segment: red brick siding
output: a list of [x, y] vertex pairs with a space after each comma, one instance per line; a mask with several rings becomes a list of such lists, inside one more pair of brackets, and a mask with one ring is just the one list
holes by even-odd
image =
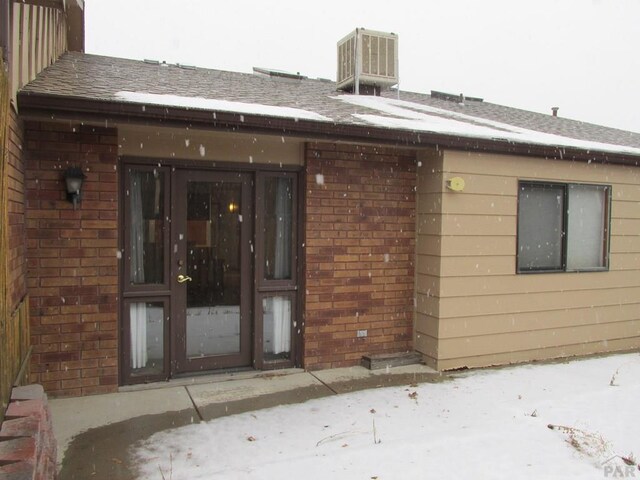
[[39, 384], [23, 387], [17, 387], [13, 389], [10, 403], [6, 412], [9, 419], [0, 424], [0, 437], [4, 437], [0, 443], [0, 478], [13, 479], [51, 480], [56, 478], [57, 445], [53, 431], [51, 414], [46, 395]]
[[[306, 287], [305, 304], [305, 367], [311, 369], [329, 368], [356, 365], [364, 354], [400, 352], [412, 349], [414, 298], [415, 220], [416, 157], [413, 151], [365, 146], [314, 143], [306, 146], [306, 179], [305, 272]], [[357, 330], [368, 330], [368, 337], [357, 338]]]
[[[27, 159], [27, 216], [28, 284], [30, 296], [31, 334], [34, 347], [31, 380], [42, 384], [47, 392], [57, 396], [82, 395], [115, 391], [117, 384], [117, 295], [118, 291], [117, 228], [117, 133], [116, 129], [63, 124], [27, 122], [25, 128]], [[66, 200], [63, 173], [68, 166], [80, 166], [87, 175], [83, 185], [82, 201], [77, 210]]]
[[26, 280], [27, 269], [26, 252], [25, 222], [24, 217], [25, 212], [24, 169], [25, 168], [22, 151], [23, 147], [23, 128], [14, 110], [10, 108], [8, 135], [8, 156], [5, 173], [7, 177], [7, 208], [8, 238], [7, 275], [7, 314], [14, 312], [27, 292]]

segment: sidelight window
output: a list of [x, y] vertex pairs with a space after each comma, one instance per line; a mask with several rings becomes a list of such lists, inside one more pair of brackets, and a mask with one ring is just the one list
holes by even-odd
[[296, 265], [296, 222], [297, 188], [295, 173], [272, 173], [264, 172], [257, 175], [257, 196], [258, 220], [256, 226], [257, 262], [258, 268], [256, 273], [258, 317], [260, 335], [257, 347], [260, 357], [258, 361], [264, 367], [291, 364], [294, 360], [292, 342], [296, 329], [295, 321], [297, 284]]

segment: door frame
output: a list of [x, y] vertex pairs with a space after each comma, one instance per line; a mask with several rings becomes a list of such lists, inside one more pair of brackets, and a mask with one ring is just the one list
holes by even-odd
[[[304, 321], [305, 281], [306, 269], [304, 264], [305, 234], [306, 176], [302, 165], [290, 165], [254, 164], [227, 162], [205, 162], [198, 160], [172, 159], [131, 156], [120, 156], [119, 161], [119, 182], [120, 190], [118, 210], [118, 234], [119, 254], [123, 260], [119, 269], [119, 293], [118, 320], [119, 332], [118, 359], [119, 385], [126, 385], [168, 380], [175, 376], [188, 376], [189, 373], [180, 374], [172, 373], [171, 363], [174, 354], [171, 339], [173, 334], [171, 322], [168, 318], [164, 329], [165, 339], [165, 371], [160, 375], [135, 375], [131, 373], [128, 363], [130, 358], [128, 315], [124, 307], [131, 302], [131, 298], [147, 298], [146, 293], [138, 292], [134, 293], [126, 292], [125, 279], [127, 265], [124, 261], [129, 239], [125, 237], [125, 208], [124, 193], [126, 189], [127, 167], [156, 168], [168, 171], [165, 200], [170, 206], [173, 198], [175, 181], [173, 175], [176, 170], [191, 170], [199, 172], [216, 172], [245, 173], [251, 176], [250, 202], [253, 207], [251, 222], [253, 232], [251, 240], [255, 246], [256, 216], [259, 212], [255, 207], [257, 196], [256, 180], [261, 172], [293, 174], [297, 185], [297, 200], [296, 209], [297, 227], [295, 233], [297, 240], [295, 247], [297, 288], [287, 294], [295, 299], [294, 314], [294, 321], [296, 325], [292, 332], [292, 350], [290, 360], [285, 362], [262, 362], [257, 353], [262, 353], [261, 336], [257, 334], [258, 321], [261, 329], [261, 316], [255, 306], [260, 305], [264, 292], [257, 292], [256, 283], [255, 254], [249, 259], [252, 265], [251, 296], [252, 307], [251, 326], [251, 366], [257, 369], [268, 370], [303, 366], [304, 354]], [[168, 301], [168, 312], [172, 312], [170, 284], [165, 287], [161, 287], [153, 294], [157, 301]], [[174, 281], [175, 277], [169, 263], [172, 255], [165, 259], [169, 272], [165, 282]], [[164, 241], [171, 243], [173, 233], [170, 226]], [[171, 206], [164, 211], [171, 212]]]
[[[252, 366], [252, 343], [254, 322], [253, 299], [251, 293], [254, 275], [251, 254], [253, 231], [253, 208], [251, 195], [252, 183], [248, 173], [213, 170], [176, 169], [171, 178], [172, 197], [171, 218], [171, 265], [170, 272], [172, 297], [171, 312], [171, 375], [193, 374], [198, 372], [226, 368], [239, 368]], [[187, 260], [186, 229], [188, 217], [187, 194], [187, 184], [193, 181], [215, 182], [220, 181], [241, 184], [240, 214], [242, 218], [240, 225], [240, 352], [237, 354], [188, 358], [186, 351], [187, 320], [186, 316], [187, 294], [187, 283], [180, 284], [177, 279], [179, 274], [187, 275]]]
[[[133, 384], [167, 379], [169, 375], [170, 322], [169, 317], [171, 297], [169, 271], [169, 258], [164, 254], [163, 259], [163, 282], [158, 284], [140, 285], [132, 285], [127, 282], [130, 263], [126, 261], [128, 249], [130, 242], [130, 229], [125, 227], [130, 214], [127, 210], [129, 196], [123, 193], [128, 191], [126, 182], [130, 179], [129, 167], [134, 167], [142, 171], [152, 171], [156, 170], [164, 174], [164, 197], [162, 207], [165, 214], [169, 212], [171, 201], [169, 189], [170, 183], [170, 169], [166, 166], [159, 166], [155, 164], [135, 162], [126, 163], [122, 161], [120, 171], [120, 186], [122, 194], [120, 194], [118, 223], [119, 255], [121, 262], [119, 270], [119, 319], [118, 323], [120, 328], [118, 362], [119, 384]], [[129, 366], [132, 348], [130, 338], [130, 313], [129, 306], [136, 301], [162, 303], [164, 312], [162, 329], [163, 335], [162, 347], [163, 351], [162, 371], [154, 374], [141, 375], [133, 375]], [[164, 235], [163, 242], [163, 252], [169, 251], [170, 239], [168, 235]], [[164, 219], [163, 231], [167, 229], [167, 223]]]
[[[299, 284], [301, 274], [300, 263], [301, 253], [299, 240], [301, 236], [300, 225], [299, 202], [301, 186], [296, 172], [269, 172], [258, 171], [255, 175], [255, 182], [254, 195], [256, 200], [255, 239], [255, 261], [254, 274], [255, 278], [254, 293], [255, 300], [254, 361], [256, 368], [265, 370], [292, 367], [300, 364], [301, 344], [298, 333], [301, 322], [299, 312], [300, 299]], [[265, 275], [265, 258], [264, 237], [259, 233], [265, 229], [264, 199], [265, 195], [264, 181], [270, 178], [286, 178], [292, 180], [292, 205], [295, 210], [292, 220], [291, 257], [291, 279], [279, 280], [266, 280]], [[290, 358], [286, 360], [269, 361], [264, 359], [263, 336], [263, 320], [262, 305], [263, 299], [274, 296], [287, 298], [291, 303], [291, 347]]]

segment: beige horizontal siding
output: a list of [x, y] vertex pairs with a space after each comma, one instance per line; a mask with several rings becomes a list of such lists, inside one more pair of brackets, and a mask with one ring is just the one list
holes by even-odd
[[[441, 277], [458, 276], [466, 276], [481, 277], [495, 275], [507, 275], [512, 274], [515, 270], [515, 256], [495, 256], [441, 256], [439, 260], [441, 265], [440, 274]], [[423, 264], [429, 262], [429, 258], [423, 259], [424, 256], [419, 256], [418, 263]], [[476, 281], [483, 281], [479, 279]]]
[[417, 276], [416, 285], [416, 291], [422, 294], [427, 295], [432, 295], [432, 292], [440, 292], [441, 286], [441, 277], [433, 275], [422, 274]]
[[[561, 346], [514, 351], [477, 356], [467, 355], [454, 358], [449, 358], [438, 360], [436, 369], [445, 370], [466, 367], [479, 367], [495, 365], [500, 365], [579, 356], [610, 352], [634, 350], [638, 349], [639, 336], [630, 338], [618, 339], [573, 344]], [[429, 357], [424, 356], [427, 363], [434, 361]]]
[[636, 235], [623, 236], [617, 235], [613, 236], [612, 234], [611, 241], [610, 250], [611, 254], [622, 253], [633, 253], [637, 252], [637, 246], [638, 240]]
[[[447, 339], [463, 338], [470, 336], [495, 335], [505, 333], [513, 333], [581, 326], [587, 324], [609, 323], [610, 319], [614, 318], [619, 321], [637, 321], [640, 303], [627, 304], [554, 310], [539, 312], [526, 312], [470, 317], [458, 317], [441, 319], [438, 330], [440, 338]], [[435, 336], [435, 332], [429, 330], [425, 332]]]
[[418, 351], [427, 357], [434, 360], [438, 359], [438, 350], [439, 340], [436, 338], [426, 334], [422, 333], [418, 333], [416, 337], [415, 343], [415, 347], [417, 351]]
[[[524, 332], [474, 336], [467, 336], [463, 339], [465, 356], [480, 356], [533, 349], [540, 349], [585, 343], [604, 342], [617, 339], [632, 338], [640, 339], [640, 322], [636, 321], [602, 323], [594, 325], [585, 325], [562, 328], [553, 328]], [[460, 339], [445, 339], [439, 338], [438, 345], [439, 359], [458, 357], [460, 353]]]
[[564, 309], [629, 304], [637, 304], [640, 300], [640, 286], [621, 288], [604, 288], [588, 290], [571, 290], [567, 289], [550, 292], [532, 293], [528, 292], [499, 295], [486, 295], [460, 298], [456, 297], [440, 297], [439, 314], [441, 319], [459, 317], [475, 317], [489, 315], [510, 313], [517, 314], [524, 312], [543, 312], [553, 310], [559, 311]]
[[435, 235], [439, 233], [445, 236], [449, 235], [454, 236], [507, 235], [511, 235], [516, 223], [515, 211], [513, 215], [483, 215], [461, 214], [418, 214], [417, 219], [420, 234]]
[[614, 218], [619, 219], [640, 219], [640, 209], [638, 205], [638, 201], [616, 200], [612, 206], [612, 214]]
[[416, 314], [421, 314], [433, 317], [441, 320], [439, 312], [440, 298], [431, 294], [427, 292], [419, 292], [416, 296]]
[[611, 184], [626, 184], [632, 186], [632, 190], [625, 190], [618, 193], [621, 198], [633, 191], [640, 197], [640, 185], [638, 181], [640, 174], [636, 166], [608, 165], [596, 163], [577, 162], [531, 157], [521, 157], [508, 155], [486, 154], [471, 152], [464, 152], [446, 151], [446, 169], [443, 174], [446, 178], [463, 175], [466, 183], [468, 175], [477, 174], [501, 179], [510, 178], [524, 178], [555, 181], [564, 181]]
[[421, 313], [417, 313], [416, 318], [416, 324], [420, 332], [424, 335], [434, 338], [439, 338], [439, 320], [437, 317], [428, 315]]
[[468, 195], [474, 195], [471, 202], [463, 195], [450, 195], [447, 199], [447, 215], [455, 214], [472, 215], [484, 215], [488, 214], [496, 216], [515, 216], [517, 213], [517, 197], [509, 195], [499, 195], [485, 194], [481, 195], [475, 194]]
[[440, 263], [442, 246], [441, 237], [442, 226], [441, 222], [443, 178], [442, 170], [443, 164], [443, 155], [441, 151], [431, 150], [420, 150], [417, 155], [416, 229], [415, 303], [416, 307], [413, 334], [413, 344], [415, 349], [423, 354], [426, 363], [433, 368], [437, 368], [437, 357], [438, 307]]
[[440, 192], [434, 193], [426, 193], [421, 196], [421, 200], [417, 207], [417, 214], [432, 214], [441, 212], [441, 208], [442, 196]]
[[633, 270], [637, 272], [640, 268], [640, 253], [634, 252], [629, 252], [625, 253], [620, 253], [612, 254], [611, 257], [610, 269], [613, 271], [618, 270]]
[[476, 278], [464, 277], [438, 277], [440, 295], [450, 298], [455, 297], [472, 297], [482, 295], [496, 296], [521, 293], [532, 293], [555, 292], [563, 291], [569, 283], [572, 291], [581, 290], [592, 290], [602, 288], [606, 289], [635, 287], [639, 285], [638, 273], [633, 271], [611, 271], [607, 272], [593, 272], [542, 274], [530, 274], [498, 276], [488, 276], [480, 281]]
[[481, 256], [488, 255], [492, 256], [501, 255], [509, 255], [515, 252], [516, 246], [515, 237], [511, 235], [507, 236], [486, 235], [476, 236], [451, 235], [443, 237], [433, 235], [431, 236], [425, 236], [417, 251], [418, 255], [466, 256]]
[[[618, 236], [622, 236], [629, 235], [636, 236], [640, 230], [640, 219], [620, 218], [613, 216], [611, 220], [611, 227], [612, 235]], [[612, 210], [612, 215], [615, 215], [615, 206]]]
[[[418, 202], [428, 202], [418, 207], [416, 302], [416, 347], [441, 369], [495, 364], [640, 347], [640, 168], [509, 156], [446, 151], [442, 157], [430, 158], [431, 163], [418, 180]], [[609, 272], [516, 274], [517, 230], [517, 200], [519, 180], [538, 180], [573, 183], [591, 183], [612, 185], [612, 198]], [[452, 192], [446, 188], [446, 180], [458, 176], [465, 180], [463, 192]]]

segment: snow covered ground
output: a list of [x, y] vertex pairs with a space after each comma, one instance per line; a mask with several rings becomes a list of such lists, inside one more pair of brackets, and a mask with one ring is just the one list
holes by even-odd
[[222, 418], [209, 422], [158, 433], [133, 452], [139, 463], [141, 479], [271, 479], [286, 478], [323, 479], [569, 479], [640, 478], [637, 463], [640, 459], [640, 356], [636, 353], [553, 364], [521, 366], [491, 370], [479, 370], [459, 373], [453, 381], [369, 390]]

